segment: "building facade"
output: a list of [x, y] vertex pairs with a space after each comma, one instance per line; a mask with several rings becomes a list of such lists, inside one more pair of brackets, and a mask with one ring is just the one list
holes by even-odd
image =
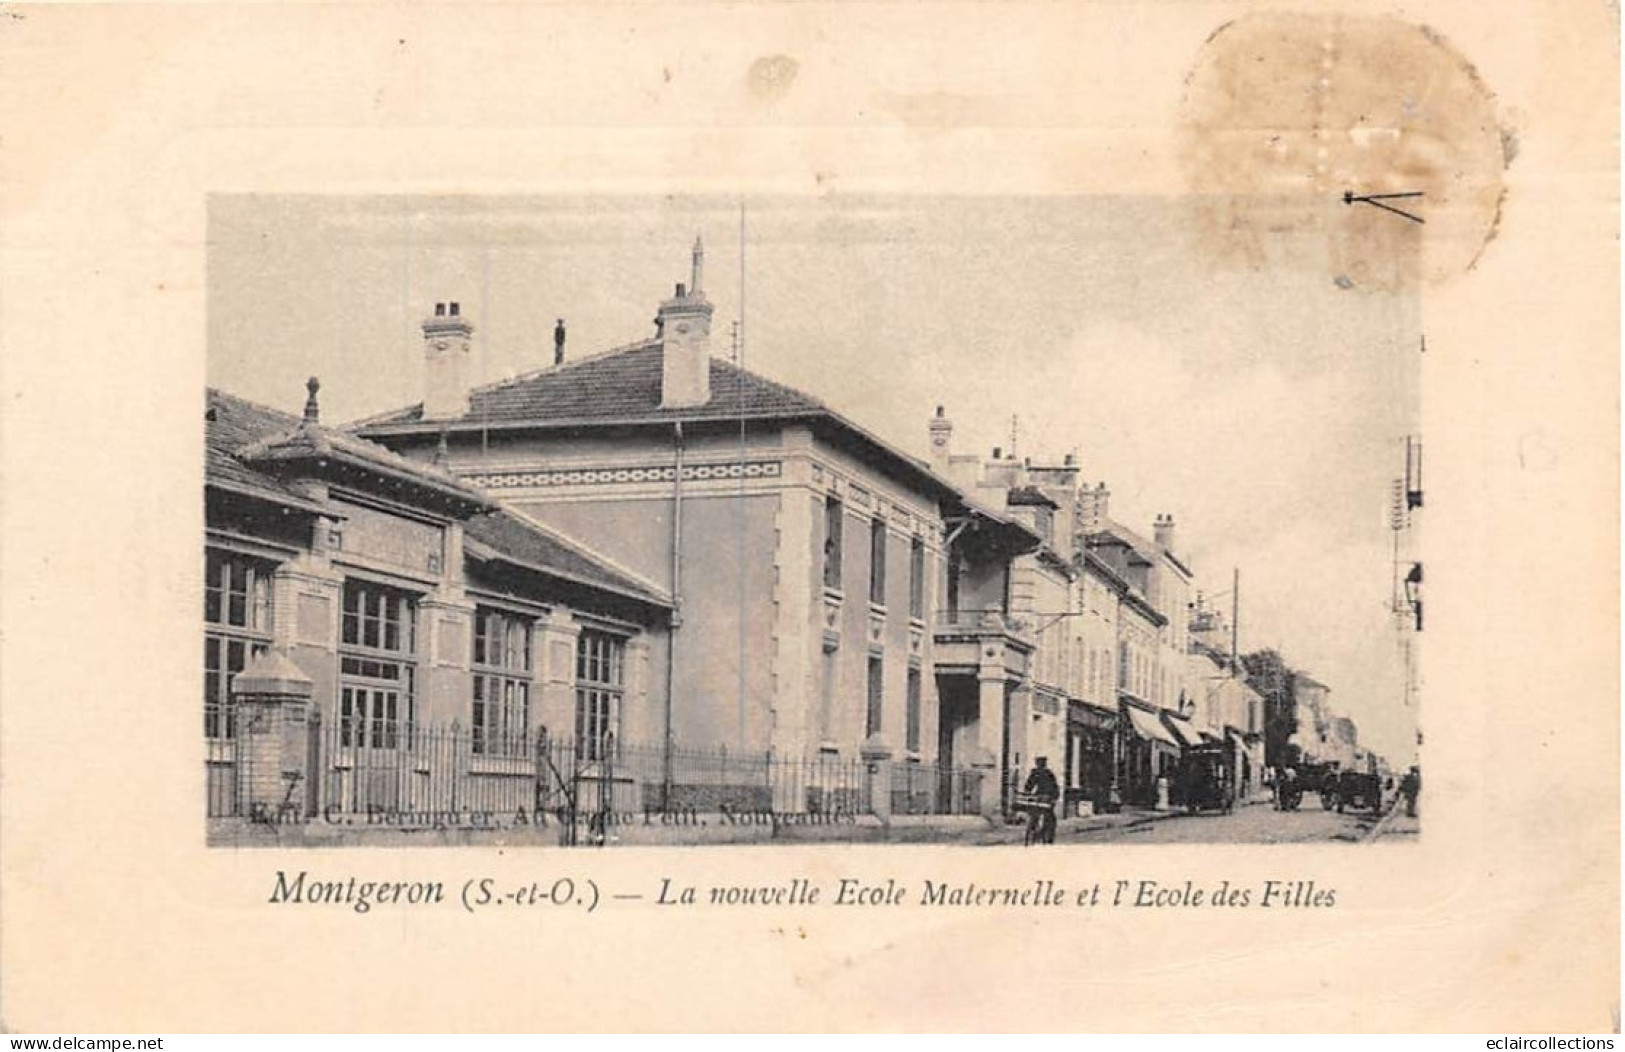
[[[1008, 752], [1008, 696], [1025, 678], [1033, 645], [1007, 617], [1011, 559], [1038, 544], [1032, 532], [996, 508], [981, 507], [924, 463], [889, 446], [814, 398], [719, 360], [711, 354], [711, 307], [703, 291], [703, 255], [696, 243], [692, 277], [659, 307], [653, 338], [473, 390], [465, 382], [473, 327], [438, 314], [424, 323], [428, 384], [424, 404], [357, 424], [356, 432], [418, 462], [437, 461], [464, 483], [551, 528], [588, 540], [609, 559], [670, 595], [675, 611], [666, 664], [666, 708], [637, 731], [673, 748], [721, 746], [743, 752], [888, 764], [902, 785], [890, 802], [907, 808], [992, 807]], [[965, 766], [984, 772], [988, 787], [954, 779]], [[794, 793], [774, 806], [800, 810], [805, 799]]]
[[[603, 753], [606, 712], [633, 726], [647, 721], [666, 691], [661, 676], [670, 600], [658, 589], [574, 543], [505, 509], [433, 465], [413, 463], [369, 442], [321, 426], [314, 378], [302, 420], [213, 390], [207, 395], [204, 584], [204, 732], [210, 815], [229, 816], [273, 810], [403, 811], [433, 807], [448, 795], [508, 797], [530, 803], [530, 744], [549, 734], [586, 756]], [[267, 682], [282, 705], [269, 705], [250, 688]]]

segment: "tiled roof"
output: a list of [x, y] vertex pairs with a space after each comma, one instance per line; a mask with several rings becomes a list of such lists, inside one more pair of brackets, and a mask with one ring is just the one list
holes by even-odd
[[500, 508], [472, 517], [465, 525], [465, 536], [472, 543], [470, 551], [477, 557], [488, 558], [477, 546], [481, 545], [502, 559], [546, 574], [631, 596], [648, 603], [666, 607], [671, 605], [670, 598], [658, 588], [588, 552], [574, 542], [508, 510]]
[[312, 511], [320, 510], [318, 504], [269, 474], [257, 470], [240, 461], [235, 455], [238, 450], [296, 427], [300, 421], [289, 414], [250, 402], [211, 388], [207, 393], [205, 440], [205, 476], [207, 484]]
[[1031, 506], [1048, 507], [1054, 509], [1059, 507], [1056, 501], [1036, 488], [1030, 486], [1012, 487], [1007, 496], [1007, 505], [1012, 506]]
[[253, 443], [236, 451], [236, 459], [251, 464], [327, 460], [348, 463], [431, 492], [438, 496], [480, 507], [490, 505], [489, 499], [448, 473], [425, 462], [410, 460], [377, 443], [301, 420], [293, 429]]
[[1089, 535], [1089, 540], [1104, 544], [1117, 544], [1131, 549], [1149, 565], [1155, 565], [1158, 556], [1165, 556], [1189, 577], [1191, 571], [1175, 554], [1172, 550], [1115, 520], [1108, 520], [1105, 528]]
[[410, 461], [374, 443], [327, 428], [309, 427], [298, 417], [210, 389], [206, 422], [206, 483], [313, 511], [324, 511], [324, 507], [268, 473], [251, 466], [244, 458], [270, 462], [334, 455], [368, 462], [373, 467], [449, 486], [484, 509], [465, 523], [466, 544], [477, 557], [489, 558], [492, 554], [540, 573], [633, 598], [656, 606], [670, 606], [670, 599], [656, 587], [612, 565], [564, 537], [498, 507], [464, 485], [421, 463]]
[[469, 412], [455, 420], [424, 423], [421, 404], [361, 422], [356, 428], [361, 435], [444, 425], [455, 428], [518, 422], [540, 426], [604, 423], [636, 423], [702, 419], [775, 418], [830, 414], [819, 400], [713, 357], [710, 362], [711, 399], [704, 405], [677, 409], [661, 407], [662, 355], [659, 341], [647, 341], [473, 390]]

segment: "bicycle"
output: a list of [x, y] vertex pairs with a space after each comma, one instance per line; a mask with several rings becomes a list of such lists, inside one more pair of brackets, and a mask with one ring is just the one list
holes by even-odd
[[1031, 846], [1036, 843], [1043, 844], [1051, 844], [1055, 843], [1057, 820], [1054, 801], [1030, 794], [1017, 794], [1013, 805], [1015, 809], [1023, 812], [1026, 817], [1024, 825], [1024, 846]]

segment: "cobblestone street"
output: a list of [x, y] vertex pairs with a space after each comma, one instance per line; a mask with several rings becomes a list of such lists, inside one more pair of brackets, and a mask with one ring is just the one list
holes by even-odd
[[[1368, 840], [1379, 825], [1380, 816], [1363, 811], [1340, 814], [1322, 808], [1317, 798], [1310, 796], [1299, 811], [1282, 813], [1266, 802], [1244, 807], [1228, 814], [1209, 812], [1192, 815], [1168, 812], [1136, 812], [1061, 822], [1057, 837], [1057, 845], [1108, 843], [1267, 843], [1360, 842]], [[1406, 818], [1401, 811], [1375, 832], [1384, 841], [1401, 840], [1418, 835], [1419, 818]], [[1024, 833], [1021, 826], [1009, 826], [981, 837], [979, 844], [1022, 844]]]

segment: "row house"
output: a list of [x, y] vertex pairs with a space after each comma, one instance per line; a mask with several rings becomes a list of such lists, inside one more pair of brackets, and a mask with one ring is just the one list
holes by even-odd
[[1289, 741], [1289, 748], [1306, 764], [1318, 764], [1330, 761], [1332, 757], [1328, 748], [1329, 726], [1334, 717], [1330, 707], [1330, 688], [1300, 669], [1292, 673], [1293, 696], [1297, 706], [1297, 726]]
[[[1009, 761], [1008, 698], [1026, 678], [1035, 643], [1009, 618], [1010, 561], [1040, 544], [1031, 530], [1004, 511], [969, 497], [931, 468], [816, 399], [711, 355], [712, 306], [703, 289], [703, 249], [695, 243], [691, 279], [658, 307], [652, 337], [599, 353], [570, 359], [559, 342], [552, 366], [493, 384], [471, 387], [473, 325], [449, 305], [424, 322], [426, 389], [423, 403], [354, 424], [355, 433], [418, 463], [432, 463], [526, 517], [578, 538], [671, 598], [670, 646], [662, 649], [664, 696], [646, 724], [617, 728], [624, 740], [650, 739], [667, 753], [695, 747], [892, 769], [897, 786], [888, 804], [909, 810], [992, 810]], [[783, 811], [816, 806], [806, 794], [776, 792], [772, 805]]]
[[[586, 756], [602, 752], [609, 723], [646, 724], [664, 688], [659, 676], [671, 603], [664, 591], [561, 535], [504, 507], [431, 464], [414, 462], [319, 422], [318, 383], [312, 378], [302, 419], [211, 389], [206, 408], [203, 725], [210, 814], [224, 817], [267, 805], [296, 811], [423, 808], [437, 799], [471, 793], [529, 800], [529, 743], [545, 731]], [[455, 728], [431, 744], [445, 754], [429, 764], [430, 728]], [[282, 708], [268, 710], [254, 688], [267, 686]], [[266, 736], [273, 723], [287, 738], [284, 749]], [[276, 752], [253, 770], [253, 748]]]
[[1190, 616], [1187, 688], [1190, 692], [1192, 722], [1231, 745], [1238, 795], [1244, 798], [1261, 791], [1265, 765], [1264, 724], [1266, 700], [1249, 685], [1238, 657], [1229, 619], [1198, 595]]
[[933, 462], [939, 472], [987, 503], [999, 505], [1033, 531], [1042, 543], [1012, 562], [1012, 584], [1006, 610], [1033, 632], [1036, 644], [1030, 676], [1013, 697], [1007, 766], [1015, 774], [1043, 755], [1056, 765], [1071, 805], [1078, 809], [1157, 804], [1159, 780], [1172, 781], [1183, 749], [1206, 740], [1180, 713], [1189, 700], [1184, 662], [1173, 657], [1187, 643], [1183, 623], [1191, 573], [1166, 549], [1172, 542], [1172, 520], [1159, 520], [1157, 541], [1147, 541], [1106, 518], [1107, 490], [1082, 484], [1074, 455], [1055, 465], [1034, 464], [995, 449], [989, 458], [952, 452], [952, 425], [940, 407], [930, 424]]

